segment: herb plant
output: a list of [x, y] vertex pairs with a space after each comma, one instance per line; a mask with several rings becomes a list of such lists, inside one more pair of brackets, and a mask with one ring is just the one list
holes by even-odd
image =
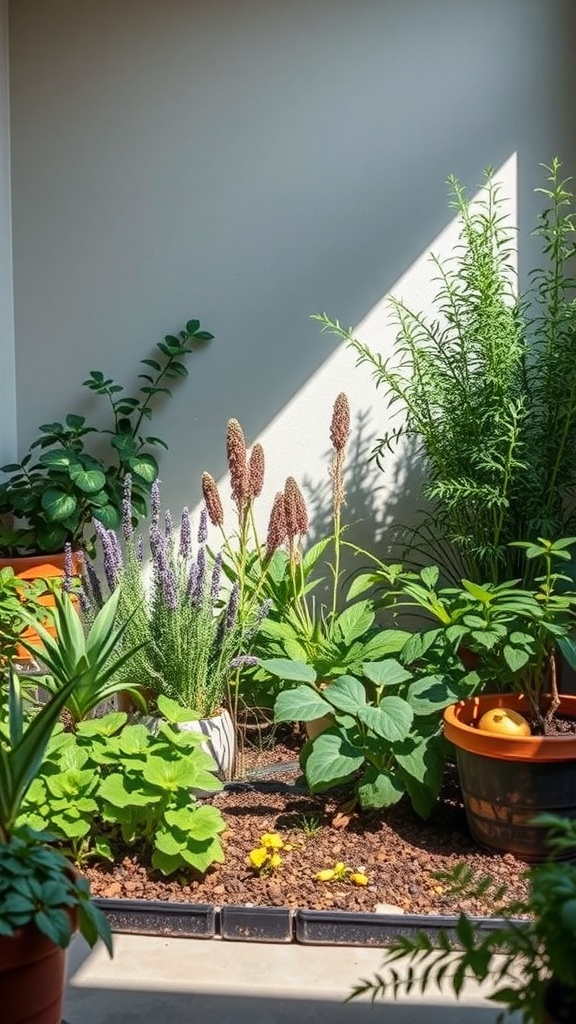
[[[85, 529], [96, 516], [108, 529], [119, 526], [121, 518], [122, 483], [127, 473], [132, 475], [134, 515], [145, 516], [150, 487], [158, 475], [158, 462], [150, 449], [168, 446], [160, 438], [144, 433], [145, 425], [152, 417], [155, 405], [161, 399], [172, 395], [167, 383], [188, 376], [183, 360], [197, 344], [212, 339], [211, 333], [201, 330], [199, 320], [190, 320], [178, 336], [168, 335], [157, 346], [160, 356], [141, 360], [144, 370], [137, 376], [142, 382], [135, 395], [127, 395], [123, 387], [99, 371], [92, 371], [82, 386], [109, 400], [111, 425], [103, 429], [88, 425], [84, 416], [68, 414], [63, 422], [46, 423], [39, 428], [40, 433], [21, 462], [4, 465], [1, 471], [10, 476], [0, 483], [0, 551], [5, 555], [61, 551], [67, 541], [76, 549], [93, 544], [93, 538], [85, 536]], [[95, 442], [94, 452], [86, 450], [87, 439]], [[100, 455], [103, 441], [106, 445], [106, 455]], [[6, 525], [7, 516], [14, 521]]]
[[[160, 492], [158, 482], [153, 483], [148, 539], [152, 565], [149, 582], [141, 541], [132, 528], [131, 477], [125, 479], [123, 511], [123, 544], [114, 532], [96, 523], [102, 546], [106, 579], [117, 600], [117, 618], [123, 632], [120, 650], [131, 650], [117, 676], [127, 686], [140, 686], [173, 699], [190, 711], [188, 718], [206, 718], [217, 713], [226, 702], [233, 661], [242, 655], [249, 637], [238, 617], [238, 589], [234, 586], [227, 594], [222, 586], [221, 560], [218, 556], [210, 568], [206, 549], [207, 519], [205, 510], [200, 515], [197, 548], [193, 550], [191, 521], [188, 509], [182, 511], [179, 542], [175, 536], [171, 515], [167, 511], [161, 527]], [[92, 569], [85, 578], [93, 600], [99, 601], [101, 592]]]
[[428, 517], [407, 539], [412, 556], [437, 560], [449, 575], [496, 583], [528, 573], [525, 582], [529, 585], [531, 565], [521, 564], [518, 551], [509, 543], [538, 536], [559, 537], [573, 532], [576, 465], [573, 455], [576, 438], [576, 297], [573, 266], [576, 219], [569, 179], [562, 180], [558, 158], [547, 169], [547, 187], [537, 189], [547, 201], [535, 231], [542, 241], [544, 267], [533, 272], [529, 290], [517, 296], [513, 268], [513, 234], [506, 224], [506, 210], [490, 170], [486, 176], [484, 197], [472, 204], [457, 179], [450, 178], [451, 204], [461, 219], [461, 242], [448, 260], [431, 257], [438, 284], [433, 317], [411, 309], [398, 297], [390, 299], [398, 331], [395, 354], [386, 360], [325, 314], [316, 318], [356, 352], [359, 364], [367, 364], [392, 416], [399, 416], [379, 441], [374, 453], [379, 464], [404, 436], [412, 442], [423, 457], [427, 478], [424, 490], [432, 508]]

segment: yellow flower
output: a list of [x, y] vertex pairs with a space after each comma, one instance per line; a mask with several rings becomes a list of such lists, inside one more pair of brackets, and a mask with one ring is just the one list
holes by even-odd
[[360, 872], [355, 872], [350, 875], [350, 879], [354, 884], [362, 886], [366, 886], [368, 883], [368, 877], [364, 873]]
[[275, 869], [281, 866], [282, 862], [281, 856], [277, 853], [273, 853], [269, 855], [269, 864], [272, 869]]
[[334, 869], [326, 869], [319, 871], [316, 875], [316, 879], [323, 882], [331, 881], [334, 877], [336, 873]]
[[282, 849], [284, 845], [282, 838], [278, 833], [266, 833], [261, 836], [260, 841], [263, 847], [270, 849]]
[[267, 850], [263, 847], [252, 849], [247, 857], [247, 864], [256, 870], [260, 870], [267, 860], [269, 855]]

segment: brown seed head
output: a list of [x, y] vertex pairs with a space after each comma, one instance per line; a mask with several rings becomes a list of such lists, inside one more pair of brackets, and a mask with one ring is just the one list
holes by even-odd
[[241, 516], [249, 495], [249, 487], [248, 470], [246, 460], [246, 444], [242, 429], [237, 419], [229, 419], [227, 427], [227, 460], [231, 479], [232, 497]]
[[299, 533], [298, 524], [298, 518], [296, 497], [297, 485], [293, 477], [288, 477], [285, 483], [284, 492], [284, 506], [286, 529], [289, 540], [292, 542]]
[[334, 448], [337, 453], [343, 451], [346, 445], [350, 431], [350, 412], [348, 398], [344, 393], [340, 393], [337, 397], [334, 404], [330, 430], [330, 437]]
[[272, 507], [269, 520], [267, 536], [267, 556], [271, 556], [287, 539], [287, 529], [285, 515], [284, 493], [277, 491]]
[[254, 498], [259, 496], [262, 490], [264, 479], [265, 461], [263, 448], [261, 444], [256, 442], [251, 450], [248, 467], [249, 483], [249, 497]]
[[308, 532], [309, 518], [306, 502], [302, 493], [297, 483], [293, 477], [289, 477], [286, 482], [284, 494], [286, 515], [288, 533], [291, 538], [297, 534], [304, 535]]
[[207, 472], [202, 473], [202, 491], [209, 519], [213, 525], [221, 527], [224, 521], [224, 517], [223, 508], [217, 485], [213, 477]]

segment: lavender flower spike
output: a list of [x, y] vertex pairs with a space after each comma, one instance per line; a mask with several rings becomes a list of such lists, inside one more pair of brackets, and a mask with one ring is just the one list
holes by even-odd
[[73, 589], [73, 569], [72, 550], [70, 542], [66, 542], [64, 548], [64, 573], [62, 585], [63, 591], [70, 593]]
[[200, 514], [198, 533], [198, 544], [202, 545], [206, 543], [208, 536], [208, 515], [206, 507], [203, 507]]
[[191, 555], [191, 519], [188, 507], [184, 507], [181, 515], [180, 534], [179, 557], [186, 561]]
[[104, 570], [108, 585], [111, 592], [115, 590], [119, 583], [120, 578], [121, 556], [117, 539], [114, 531], [108, 531], [100, 521], [95, 518], [93, 522], [96, 533], [102, 547]]
[[122, 511], [122, 523], [123, 535], [126, 542], [131, 542], [133, 535], [132, 512], [132, 479], [130, 474], [126, 474], [123, 484]]
[[211, 602], [213, 606], [218, 599], [220, 590], [222, 563], [222, 553], [220, 551], [214, 561], [211, 582]]
[[191, 595], [193, 604], [198, 605], [201, 603], [204, 591], [206, 574], [206, 552], [204, 547], [200, 547], [197, 557], [196, 566], [196, 570], [193, 589]]
[[172, 536], [174, 527], [172, 515], [169, 509], [166, 509], [164, 517], [164, 530], [166, 538], [170, 540]]
[[155, 480], [151, 486], [150, 495], [150, 504], [151, 526], [158, 526], [160, 517], [160, 480]]
[[237, 583], [234, 583], [231, 591], [226, 614], [225, 627], [227, 631], [232, 630], [236, 624], [238, 612], [239, 598], [239, 587]]
[[230, 670], [241, 667], [254, 667], [260, 663], [260, 659], [253, 655], [244, 654], [232, 659], [229, 665]]

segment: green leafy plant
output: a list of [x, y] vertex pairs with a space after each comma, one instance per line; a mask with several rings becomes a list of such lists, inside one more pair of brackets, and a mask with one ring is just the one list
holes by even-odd
[[112, 712], [102, 717], [81, 722], [74, 733], [60, 731], [55, 733], [42, 770], [29, 791], [21, 812], [20, 823], [35, 829], [44, 822], [63, 850], [79, 865], [91, 858], [112, 860], [114, 847], [120, 835], [124, 843], [146, 849], [153, 866], [164, 874], [193, 868], [201, 872], [224, 857], [219, 836], [226, 826], [218, 809], [195, 800], [194, 791], [218, 792], [223, 785], [215, 776], [215, 762], [201, 748], [203, 736], [179, 731], [177, 726], [182, 710], [160, 697], [160, 707], [166, 720], [155, 733], [145, 723], [129, 724], [125, 712]]
[[0, 934], [9, 935], [26, 926], [35, 926], [56, 944], [65, 947], [69, 944], [76, 916], [80, 932], [92, 947], [100, 936], [111, 953], [111, 937], [108, 923], [104, 915], [90, 900], [88, 881], [74, 875], [69, 863], [60, 852], [44, 844], [50, 836], [16, 826], [27, 793], [40, 772], [48, 743], [60, 713], [76, 684], [76, 679], [68, 680], [30, 722], [26, 724], [19, 680], [11, 671], [8, 687], [0, 689], [0, 699], [8, 726], [0, 732]]
[[18, 579], [11, 567], [5, 567], [0, 570], [0, 678], [8, 673], [11, 663], [15, 659], [20, 636], [29, 624], [31, 619], [35, 622], [47, 614], [37, 599], [44, 589], [42, 581], [30, 581]]
[[562, 536], [573, 532], [576, 465], [573, 455], [576, 438], [576, 308], [572, 262], [576, 224], [569, 179], [562, 180], [560, 160], [554, 159], [548, 170], [547, 187], [537, 189], [547, 201], [535, 231], [542, 241], [545, 268], [534, 271], [528, 292], [517, 296], [513, 268], [513, 233], [506, 223], [506, 210], [491, 171], [487, 172], [483, 197], [472, 203], [457, 180], [450, 177], [451, 204], [461, 219], [461, 239], [453, 255], [445, 260], [431, 256], [438, 284], [433, 316], [411, 310], [399, 297], [390, 301], [398, 331], [395, 353], [386, 360], [325, 314], [316, 317], [325, 328], [334, 332], [357, 353], [359, 364], [366, 364], [385, 395], [390, 415], [401, 417], [385, 432], [374, 453], [379, 464], [404, 436], [411, 441], [423, 457], [427, 478], [424, 490], [432, 508], [421, 527], [407, 536], [411, 555], [429, 560], [430, 554], [452, 576], [497, 583], [531, 570], [509, 543], [538, 536]]
[[65, 706], [73, 726], [85, 718], [96, 708], [120, 691], [128, 690], [136, 705], [146, 711], [146, 704], [137, 687], [131, 687], [120, 680], [121, 671], [141, 649], [143, 641], [136, 643], [124, 642], [130, 626], [130, 616], [115, 627], [114, 621], [118, 611], [120, 593], [113, 593], [103, 605], [86, 634], [71, 594], [64, 590], [54, 594], [55, 607], [49, 611], [57, 633], [57, 639], [53, 638], [42, 624], [33, 623], [43, 646], [39, 647], [23, 639], [19, 642], [40, 662], [43, 669], [49, 674], [42, 679], [42, 687], [55, 696], [71, 677], [76, 679], [76, 685], [66, 698]]
[[[67, 541], [75, 549], [92, 545], [93, 539], [86, 536], [85, 529], [95, 516], [108, 528], [119, 527], [123, 479], [129, 473], [133, 478], [134, 515], [146, 515], [149, 488], [158, 475], [158, 463], [151, 449], [168, 446], [160, 438], [143, 432], [159, 399], [172, 396], [166, 383], [188, 376], [183, 360], [197, 344], [211, 339], [213, 335], [200, 329], [199, 320], [190, 320], [178, 336], [168, 335], [157, 346], [160, 357], [141, 360], [144, 370], [138, 376], [142, 382], [135, 395], [127, 395], [123, 387], [99, 371], [92, 371], [83, 384], [89, 390], [108, 399], [112, 424], [104, 430], [88, 425], [84, 416], [67, 414], [64, 423], [54, 422], [40, 426], [40, 433], [21, 462], [4, 465], [1, 471], [10, 476], [0, 483], [0, 550], [6, 555], [61, 551]], [[87, 439], [95, 441], [95, 454], [86, 449]], [[103, 441], [107, 444], [106, 456], [100, 454]]]
[[543, 565], [543, 573], [535, 578], [533, 589], [525, 589], [515, 580], [483, 585], [464, 579], [459, 587], [440, 587], [439, 567], [428, 566], [417, 573], [404, 570], [401, 565], [388, 565], [367, 552], [375, 571], [359, 575], [353, 583], [352, 594], [384, 588], [384, 596], [379, 603], [391, 608], [395, 614], [423, 612], [430, 621], [430, 626], [413, 635], [401, 652], [404, 659], [425, 659], [454, 674], [463, 651], [474, 656], [475, 667], [468, 677], [468, 683], [477, 687], [496, 684], [503, 690], [524, 693], [538, 730], [546, 733], [560, 703], [557, 679], [557, 663], [560, 652], [571, 666], [576, 666], [576, 642], [574, 624], [576, 597], [571, 578], [558, 571], [558, 566], [571, 560], [570, 550], [576, 543], [576, 538], [564, 538], [554, 542], [540, 538], [530, 542], [516, 542], [529, 563]]
[[[382, 661], [362, 664], [362, 680], [348, 673], [320, 687], [314, 671], [307, 663], [263, 661], [266, 670], [304, 684], [281, 691], [275, 703], [275, 721], [314, 721], [328, 716], [327, 728], [305, 744], [299, 757], [311, 791], [322, 792], [346, 783], [352, 783], [361, 808], [379, 808], [392, 806], [407, 792], [416, 812], [425, 818], [430, 814], [439, 792], [444, 762], [444, 750], [441, 735], [441, 711], [465, 692], [443, 676], [416, 669], [411, 671], [392, 656]], [[406, 632], [389, 630], [386, 636], [390, 648], [400, 651], [406, 645]]]
[[[525, 901], [505, 901], [505, 891], [492, 878], [475, 875], [462, 865], [442, 877], [456, 898], [490, 894], [494, 905], [494, 916], [499, 920], [493, 930], [481, 932], [467, 914], [460, 914], [455, 941], [447, 931], [441, 931], [433, 941], [423, 932], [402, 936], [387, 949], [381, 971], [371, 980], [361, 981], [354, 989], [350, 998], [370, 994], [373, 1000], [381, 996], [425, 991], [432, 985], [460, 996], [467, 979], [491, 980], [494, 988], [489, 998], [504, 1009], [498, 1021], [517, 1011], [524, 1024], [542, 1024], [546, 1008], [559, 1021], [573, 1021], [576, 1013], [576, 989], [574, 971], [576, 959], [576, 864], [551, 860], [528, 869], [530, 889]], [[540, 816], [535, 822], [550, 829], [550, 849], [555, 856], [574, 850], [576, 842], [576, 822], [550, 816]], [[400, 973], [398, 966], [403, 963], [408, 968]]]
[[[96, 524], [102, 547], [105, 574], [115, 600], [116, 618], [123, 633], [117, 648], [122, 652], [122, 663], [114, 671], [117, 688], [143, 687], [174, 700], [189, 710], [188, 718], [206, 718], [217, 713], [226, 702], [234, 660], [242, 655], [250, 638], [238, 616], [238, 587], [233, 587], [227, 594], [221, 584], [221, 560], [218, 556], [209, 568], [206, 547], [206, 510], [200, 514], [197, 549], [193, 550], [189, 509], [183, 509], [179, 543], [175, 539], [170, 512], [165, 513], [164, 529], [160, 527], [160, 492], [158, 482], [152, 485], [152, 506], [148, 534], [151, 568], [149, 575], [140, 542], [132, 529], [131, 478], [127, 476], [124, 487], [123, 544], [116, 534]], [[90, 600], [97, 605], [101, 598], [101, 589], [92, 569], [85, 581]]]

